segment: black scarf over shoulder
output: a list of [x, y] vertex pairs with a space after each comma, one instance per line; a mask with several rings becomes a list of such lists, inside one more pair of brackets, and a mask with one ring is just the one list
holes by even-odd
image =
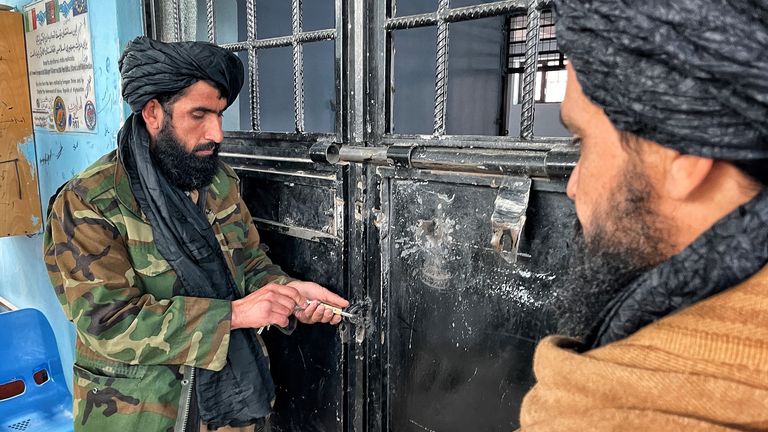
[[768, 187], [751, 201], [738, 208], [719, 221], [684, 250], [642, 275], [631, 283], [604, 309], [600, 320], [586, 339], [585, 348], [596, 348], [628, 336], [645, 326], [661, 318], [741, 283], [768, 264]]
[[[210, 224], [201, 210], [184, 192], [174, 186], [159, 172], [150, 155], [149, 138], [143, 121], [140, 116], [132, 113], [119, 133], [119, 157], [127, 172], [132, 190], [141, 209], [151, 224], [155, 245], [177, 274], [185, 296], [233, 300], [240, 297], [235, 281], [226, 264], [221, 248]], [[269, 414], [274, 396], [274, 387], [268, 364], [256, 335], [249, 329], [231, 330], [226, 366], [219, 372], [197, 368], [195, 388], [200, 416], [212, 429], [229, 425], [237, 427], [250, 425]], [[199, 199], [204, 206], [204, 193]]]
[[[239, 297], [239, 292], [211, 226], [202, 211], [205, 204], [205, 191], [200, 191], [200, 208], [182, 191], [174, 186], [159, 172], [150, 155], [149, 138], [140, 112], [147, 102], [161, 95], [177, 94], [198, 81], [203, 80], [213, 83], [227, 100], [227, 107], [233, 103], [243, 85], [244, 69], [238, 57], [222, 48], [206, 42], [188, 42], [166, 43], [139, 36], [129, 43], [119, 61], [122, 83], [122, 95], [134, 113], [127, 120], [118, 137], [119, 157], [128, 174], [131, 188], [142, 211], [150, 223], [157, 248], [176, 273], [185, 296], [233, 300]], [[198, 369], [194, 385], [199, 415], [212, 429], [228, 425], [238, 427], [254, 424], [270, 413], [274, 390], [267, 359], [255, 334], [249, 328], [231, 331], [226, 366], [219, 372]], [[197, 419], [192, 419], [193, 425], [197, 427]]]

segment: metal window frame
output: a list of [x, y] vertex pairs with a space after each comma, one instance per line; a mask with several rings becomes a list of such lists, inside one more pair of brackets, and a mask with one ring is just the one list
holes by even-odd
[[[251, 127], [249, 131], [227, 131], [227, 135], [247, 135], [272, 140], [278, 137], [288, 141], [333, 141], [339, 144], [377, 146], [419, 142], [440, 147], [466, 147], [548, 150], [567, 143], [568, 139], [535, 137], [533, 131], [535, 112], [535, 75], [539, 61], [539, 17], [542, 9], [551, 6], [551, 0], [507, 0], [451, 9], [449, 0], [439, 0], [438, 11], [395, 18], [396, 0], [335, 0], [336, 28], [304, 32], [302, 24], [302, 0], [292, 0], [292, 34], [285, 36], [259, 39], [256, 26], [256, 0], [246, 0], [246, 14], [247, 40], [220, 45], [233, 52], [246, 51], [248, 55], [248, 66]], [[452, 23], [508, 14], [516, 11], [526, 13], [528, 18], [526, 30], [526, 58], [523, 77], [521, 133], [518, 137], [498, 135], [445, 135], [450, 25]], [[435, 88], [433, 135], [391, 134], [392, 106], [392, 49], [391, 36], [393, 31], [428, 26], [438, 26], [435, 59]], [[335, 40], [336, 133], [307, 133], [304, 124], [304, 92], [303, 43]], [[293, 78], [294, 132], [262, 132], [261, 127], [258, 54], [261, 50], [289, 46], [293, 48], [292, 64]], [[205, 0], [208, 41], [216, 43], [215, 0]], [[181, 35], [180, 0], [169, 0], [176, 41]], [[367, 57], [366, 52], [376, 54]], [[148, 0], [152, 5], [157, 0]]]
[[[449, 8], [449, 0], [440, 0], [437, 12], [398, 17], [392, 17], [396, 10], [395, 0], [391, 0], [384, 25], [387, 35], [387, 48], [391, 51], [391, 31], [430, 26], [437, 26], [437, 35], [434, 117], [433, 137], [438, 138], [442, 142], [446, 141], [443, 137], [451, 138], [445, 135], [445, 124], [447, 93], [447, 74], [449, 31], [449, 23], [472, 20], [509, 14], [515, 12], [526, 11], [528, 18], [526, 37], [526, 59], [524, 69], [522, 98], [523, 102], [520, 140], [533, 141], [533, 128], [535, 112], [535, 75], [538, 62], [539, 26], [540, 9], [548, 5], [550, 1], [536, 0], [521, 0], [501, 1], [457, 8]], [[392, 114], [388, 113], [385, 135], [397, 138], [398, 134], [389, 134]], [[392, 104], [390, 92], [387, 92], [387, 110], [391, 111]], [[391, 87], [393, 76], [391, 66], [386, 81]], [[488, 140], [499, 141], [499, 136], [488, 136]], [[391, 62], [391, 56], [388, 52], [388, 58]]]
[[[292, 46], [293, 97], [295, 133], [300, 135], [305, 133], [304, 115], [304, 64], [303, 44], [329, 40], [336, 41], [341, 33], [339, 29], [340, 23], [337, 18], [336, 28], [304, 32], [303, 27], [302, 0], [291, 0], [291, 15], [292, 31], [291, 35], [262, 39], [258, 39], [256, 16], [256, 0], [246, 0], [246, 16], [247, 36], [246, 40], [233, 43], [220, 44], [220, 46], [232, 52], [247, 51], [248, 59], [249, 92], [251, 113], [251, 132], [261, 132], [259, 82], [258, 52], [262, 50]], [[206, 0], [206, 17], [208, 40], [212, 43], [216, 43], [215, 20], [215, 0]], [[341, 101], [342, 97], [338, 84], [340, 80], [339, 76], [341, 72], [337, 66], [335, 72], [337, 87], [337, 101]], [[336, 16], [339, 17], [342, 0], [335, 0]], [[336, 122], [338, 132], [341, 117], [337, 109]], [[338, 66], [339, 50], [337, 41], [336, 56]], [[177, 7], [178, 0], [172, 0]], [[176, 34], [178, 39], [178, 30]]]

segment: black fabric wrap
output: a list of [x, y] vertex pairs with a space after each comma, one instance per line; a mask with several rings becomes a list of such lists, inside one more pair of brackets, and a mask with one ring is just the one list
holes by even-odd
[[728, 161], [768, 159], [768, 0], [556, 0], [557, 34], [559, 47], [569, 58], [587, 97], [603, 108], [615, 127], [684, 153]]
[[186, 42], [164, 43], [142, 36], [130, 41], [119, 61], [119, 65], [122, 81], [122, 96], [134, 113], [139, 112], [147, 102], [160, 95], [176, 93], [201, 80], [213, 81], [220, 88], [228, 91], [221, 95], [227, 99], [227, 108], [235, 101], [242, 87], [244, 79], [244, 70], [242, 62], [236, 55], [208, 42]]
[[768, 264], [768, 188], [765, 188], [760, 194], [719, 221], [684, 250], [636, 279], [604, 309], [601, 319], [586, 340], [585, 347], [595, 348], [626, 337], [656, 320], [732, 287], [744, 281]]
[[[185, 296], [233, 300], [239, 297], [237, 286], [229, 270], [211, 225], [203, 213], [184, 192], [170, 184], [158, 170], [151, 158], [146, 127], [140, 115], [132, 114], [119, 132], [118, 141], [119, 157], [127, 172], [132, 190], [142, 211], [151, 224], [155, 245], [177, 274]], [[236, 427], [253, 424], [269, 414], [274, 396], [274, 385], [270, 374], [268, 361], [255, 334], [249, 329], [231, 330], [226, 366], [219, 372], [197, 368], [195, 388], [200, 416], [212, 429], [228, 425]]]

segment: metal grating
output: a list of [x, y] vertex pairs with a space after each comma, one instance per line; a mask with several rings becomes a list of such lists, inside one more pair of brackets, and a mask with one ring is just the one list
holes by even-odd
[[[224, 48], [234, 52], [241, 51], [248, 51], [248, 67], [251, 114], [251, 127], [253, 131], [260, 131], [259, 73], [258, 58], [258, 50], [292, 46], [293, 51], [292, 60], [294, 117], [295, 131], [299, 133], [304, 133], [304, 66], [303, 44], [337, 39], [337, 29], [325, 29], [307, 32], [303, 32], [302, 17], [302, 0], [292, 0], [291, 9], [292, 35], [258, 40], [257, 32], [255, 0], [246, 0], [246, 10], [247, 40], [220, 45]], [[214, 0], [206, 0], [206, 6], [208, 38], [211, 43], [215, 43], [215, 19]]]
[[[434, 120], [433, 136], [445, 136], [445, 126], [447, 91], [447, 76], [449, 33], [449, 23], [464, 21], [522, 12], [526, 14], [524, 51], [521, 51], [523, 62], [523, 85], [522, 98], [523, 104], [521, 120], [521, 139], [532, 140], [535, 111], [535, 79], [539, 56], [540, 8], [549, 2], [541, 0], [525, 0], [503, 1], [450, 9], [449, 0], [440, 0], [437, 12], [386, 19], [384, 25], [386, 32], [430, 26], [437, 26]], [[396, 6], [393, 1], [389, 16], [394, 15]], [[391, 75], [388, 80], [391, 84]]]

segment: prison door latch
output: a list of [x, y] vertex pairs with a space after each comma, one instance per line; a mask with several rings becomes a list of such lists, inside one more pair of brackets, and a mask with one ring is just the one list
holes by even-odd
[[500, 254], [503, 259], [510, 263], [516, 263], [518, 255], [518, 250], [525, 223], [532, 182], [530, 178], [524, 177], [507, 177], [500, 187], [496, 198], [494, 211], [491, 217], [492, 233], [491, 245], [496, 252]]

